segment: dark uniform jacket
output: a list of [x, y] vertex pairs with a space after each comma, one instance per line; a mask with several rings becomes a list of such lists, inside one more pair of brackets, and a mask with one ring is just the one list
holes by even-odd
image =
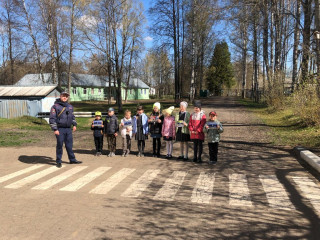
[[150, 119], [151, 119], [155, 117], [161, 120], [161, 123], [159, 123], [156, 121], [152, 122], [154, 121], [149, 122], [149, 132], [152, 134], [161, 134], [162, 130], [162, 125], [164, 120], [164, 116], [163, 115], [159, 113], [154, 113], [154, 112], [150, 115]]
[[118, 132], [119, 131], [118, 118], [114, 115], [111, 116], [107, 115], [105, 120], [104, 123], [105, 130], [105, 134], [114, 134]]
[[70, 128], [73, 124], [73, 126], [77, 126], [77, 121], [76, 123], [75, 117], [73, 113], [73, 106], [71, 105], [67, 102], [63, 102], [59, 99], [57, 99], [54, 104], [51, 108], [50, 114], [49, 123], [53, 131], [55, 131], [59, 129], [60, 128]]

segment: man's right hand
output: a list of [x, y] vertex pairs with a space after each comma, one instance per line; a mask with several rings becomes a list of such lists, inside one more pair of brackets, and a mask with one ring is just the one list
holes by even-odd
[[60, 135], [59, 131], [57, 130], [55, 131], [54, 132], [55, 135]]

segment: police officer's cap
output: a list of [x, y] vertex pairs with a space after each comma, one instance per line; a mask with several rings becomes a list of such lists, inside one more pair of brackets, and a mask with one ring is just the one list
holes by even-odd
[[62, 92], [61, 91], [60, 96], [65, 95], [69, 96], [69, 93], [64, 91], [65, 92]]

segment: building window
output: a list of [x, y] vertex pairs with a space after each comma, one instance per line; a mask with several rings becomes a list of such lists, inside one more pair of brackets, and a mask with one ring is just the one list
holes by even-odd
[[140, 89], [140, 94], [143, 94], [143, 89]]
[[98, 90], [98, 94], [101, 95], [102, 91], [102, 89], [100, 87]]
[[144, 93], [146, 96], [147, 91], [146, 93], [146, 89], [144, 89]]
[[77, 93], [77, 89], [76, 88], [72, 88], [73, 95], [76, 95]]
[[91, 95], [94, 95], [94, 88], [91, 88]]
[[87, 88], [83, 88], [83, 94], [87, 94]]

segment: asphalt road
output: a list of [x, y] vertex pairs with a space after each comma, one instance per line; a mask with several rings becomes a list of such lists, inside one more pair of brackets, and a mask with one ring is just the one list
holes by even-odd
[[[216, 110], [225, 130], [219, 149], [219, 159], [217, 165], [211, 166], [205, 162], [201, 165], [175, 160], [158, 159], [150, 157], [137, 158], [134, 154], [127, 158], [119, 156], [113, 158], [93, 156], [90, 149], [80, 149], [76, 143], [74, 147], [78, 160], [85, 162], [81, 165], [70, 165], [65, 162], [60, 170], [55, 167], [55, 148], [48, 147], [0, 148], [0, 239], [230, 239], [320, 239], [320, 189], [319, 178], [312, 175], [292, 156], [290, 148], [272, 146], [268, 137], [266, 128], [232, 98], [212, 98], [204, 102], [204, 111]], [[174, 143], [175, 156], [179, 156], [179, 145]], [[208, 159], [207, 147], [205, 147], [203, 161]], [[193, 155], [190, 148], [189, 159]], [[150, 139], [147, 143], [150, 152]], [[63, 159], [67, 163], [66, 153]], [[132, 150], [136, 150], [135, 142]]]

